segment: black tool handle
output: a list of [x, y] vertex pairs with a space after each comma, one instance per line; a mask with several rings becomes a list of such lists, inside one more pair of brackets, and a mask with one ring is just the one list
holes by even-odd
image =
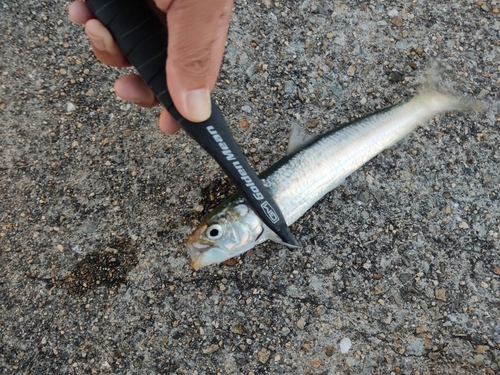
[[244, 156], [239, 149], [216, 103], [212, 99], [212, 116], [203, 123], [193, 123], [182, 117], [175, 107], [167, 88], [165, 65], [167, 54], [167, 31], [145, 0], [85, 0], [95, 15], [109, 30], [123, 53], [147, 83], [155, 95], [168, 111], [187, 133], [207, 151], [220, 165], [240, 190], [243, 196], [249, 201], [257, 215], [287, 244], [296, 245], [296, 241], [288, 228], [280, 210], [260, 180], [248, 164]]

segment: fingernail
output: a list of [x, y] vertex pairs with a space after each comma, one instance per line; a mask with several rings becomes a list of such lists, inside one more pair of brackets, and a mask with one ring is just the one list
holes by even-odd
[[211, 113], [210, 91], [204, 88], [200, 89], [189, 91], [186, 96], [186, 104], [188, 113], [191, 120], [195, 122], [202, 122], [206, 120], [210, 117]]
[[92, 44], [96, 49], [100, 51], [104, 51], [106, 50], [104, 40], [101, 38], [94, 37], [89, 35], [89, 38]]

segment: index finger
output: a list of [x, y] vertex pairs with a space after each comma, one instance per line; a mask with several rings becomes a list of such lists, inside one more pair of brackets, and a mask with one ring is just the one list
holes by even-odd
[[86, 4], [82, 0], [77, 0], [70, 4], [68, 8], [68, 15], [71, 21], [77, 24], [85, 24], [89, 20], [95, 18], [93, 14]]

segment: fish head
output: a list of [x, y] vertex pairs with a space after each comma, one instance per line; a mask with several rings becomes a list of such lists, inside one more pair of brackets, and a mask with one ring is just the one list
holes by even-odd
[[205, 218], [201, 224], [186, 241], [186, 245], [188, 252], [192, 259], [192, 266], [197, 270], [205, 266], [222, 262], [245, 252], [249, 250], [258, 244], [264, 242], [267, 238], [266, 234], [269, 230], [248, 205], [242, 200], [237, 200], [224, 205], [221, 209], [215, 210]]

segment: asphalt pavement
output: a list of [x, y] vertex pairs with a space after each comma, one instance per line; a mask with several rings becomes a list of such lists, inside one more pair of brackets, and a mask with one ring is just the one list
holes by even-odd
[[213, 94], [227, 118], [236, 139], [252, 166], [260, 173], [285, 155], [291, 121], [298, 121], [314, 135], [414, 96], [428, 83], [445, 92], [480, 102], [476, 112], [437, 115], [403, 142], [376, 157], [306, 213], [291, 229], [303, 246], [294, 251], [268, 242], [225, 264], [193, 271], [183, 243], [205, 214], [235, 189], [214, 162], [182, 132], [170, 137], [162, 134], [157, 125], [159, 109], [143, 109], [115, 97], [112, 84], [124, 71], [102, 65], [94, 58], [82, 28], [71, 23], [65, 14], [69, 1], [0, 1], [0, 368], [2, 374], [329, 374], [500, 374], [500, 84], [500, 1], [313, 1], [235, 1], [222, 70]]

